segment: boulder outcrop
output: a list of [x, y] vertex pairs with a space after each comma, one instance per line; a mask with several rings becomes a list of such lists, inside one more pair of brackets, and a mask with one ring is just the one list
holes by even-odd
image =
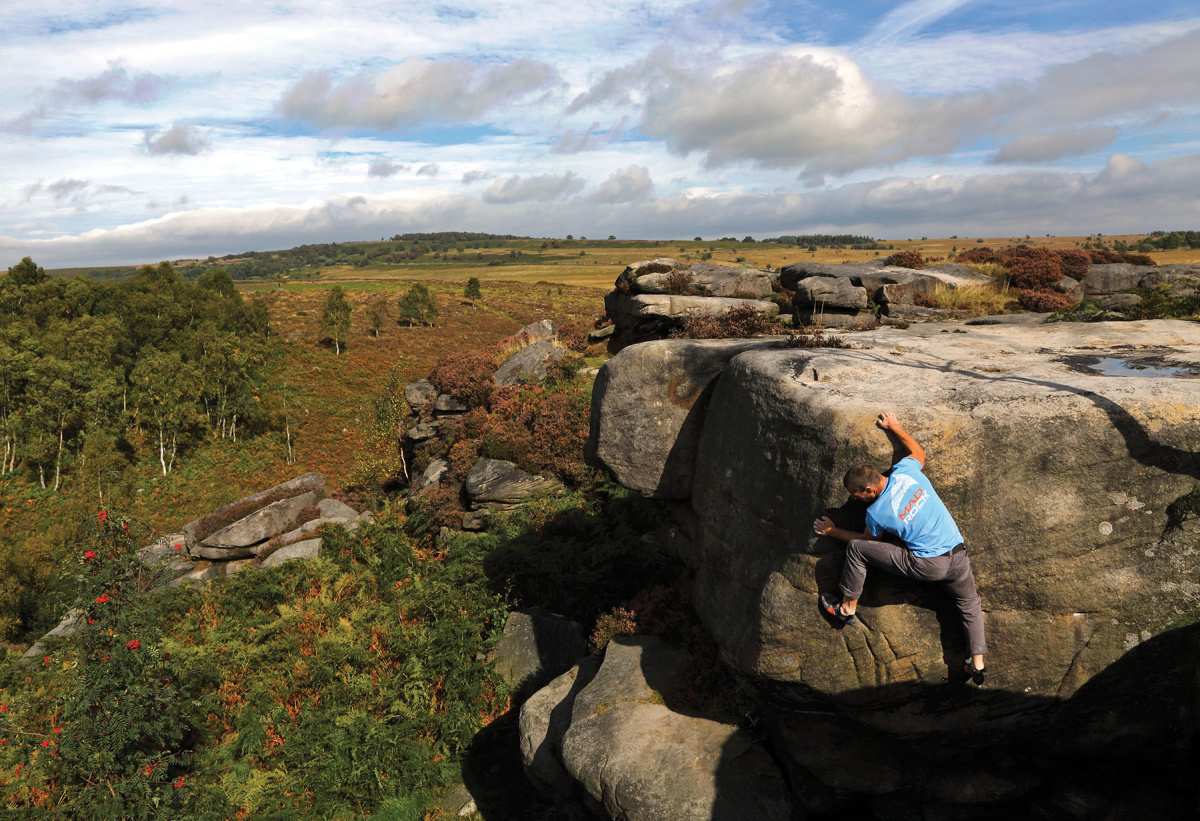
[[689, 318], [717, 316], [736, 308], [749, 308], [769, 316], [779, 316], [779, 305], [769, 300], [778, 282], [778, 276], [759, 269], [718, 265], [707, 262], [693, 262], [689, 266], [668, 257], [631, 264], [617, 277], [614, 290], [605, 296], [606, 315], [612, 320], [614, 329], [610, 341], [610, 349], [617, 350], [632, 343], [665, 337]]
[[503, 460], [480, 458], [469, 470], [464, 482], [464, 489], [474, 505], [493, 503], [500, 506], [510, 506], [518, 504], [537, 494], [560, 492], [563, 488], [562, 484], [552, 476], [534, 475], [520, 469], [514, 463]]
[[568, 798], [581, 788], [592, 806], [601, 814], [630, 821], [666, 819], [720, 821], [749, 818], [784, 821], [804, 816], [794, 813], [781, 772], [765, 749], [741, 729], [709, 718], [675, 711], [669, 706], [678, 687], [684, 656], [655, 637], [615, 638], [606, 649], [603, 664], [595, 671], [595, 661], [585, 660], [533, 696], [521, 710], [522, 756], [533, 780]]
[[[1019, 763], [1021, 745], [1055, 744], [1055, 755], [1112, 765], [1111, 737], [1149, 756], [1162, 723], [1194, 699], [1194, 684], [1163, 696], [1146, 728], [1118, 709], [1117, 671], [1141, 664], [1177, 681], [1197, 681], [1200, 629], [1175, 629], [1200, 613], [1200, 328], [1190, 322], [1157, 322], [965, 326], [936, 323], [856, 334], [854, 349], [788, 349], [753, 343], [723, 359], [723, 370], [700, 365], [713, 386], [700, 412], [665, 414], [652, 397], [698, 353], [694, 343], [662, 342], [627, 349], [602, 369], [594, 396], [591, 454], [623, 483], [653, 497], [668, 466], [693, 465], [671, 481], [686, 492], [687, 527], [673, 527], [672, 546], [696, 572], [695, 605], [728, 663], [756, 681], [793, 784], [810, 784], [804, 799], [814, 808], [848, 790], [943, 806], [1025, 801], [1048, 789], [1062, 801], [1070, 790], [1037, 765]], [[851, 463], [891, 464], [891, 448], [872, 422], [882, 409], [893, 409], [928, 452], [926, 471], [966, 535], [989, 632], [988, 686], [975, 697], [959, 686], [965, 650], [956, 614], [939, 592], [871, 571], [859, 609], [860, 625], [833, 631], [816, 608], [816, 593], [837, 588], [842, 544], [812, 535], [812, 520], [827, 514], [848, 529], [862, 528], [863, 509], [847, 499], [840, 478]], [[1106, 808], [1124, 801], [1100, 777], [1086, 786]], [[1106, 359], [1132, 360], [1134, 367], [1115, 377], [1101, 371]], [[642, 370], [652, 387], [637, 400], [636, 380], [617, 377]], [[1105, 729], [1083, 736], [1074, 723], [1096, 721]], [[853, 752], [828, 758], [817, 753], [833, 745]], [[954, 760], [934, 751], [953, 738]], [[621, 449], [638, 451], [624, 460], [600, 455]], [[1139, 685], [1161, 694], [1155, 678]]]

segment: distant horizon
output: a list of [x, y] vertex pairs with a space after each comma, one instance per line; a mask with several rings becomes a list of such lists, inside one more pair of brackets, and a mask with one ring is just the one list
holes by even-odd
[[664, 0], [651, 8], [638, 0], [613, 0], [600, 8], [553, 0], [384, 3], [379, 0], [211, 8], [177, 0], [148, 0], [135, 8], [110, 0], [13, 0], [6, 9], [6, 69], [0, 80], [0, 260], [29, 257], [51, 268], [132, 264], [149, 259], [206, 257], [463, 225], [496, 234], [702, 236], [849, 233], [881, 237], [1142, 234], [1200, 222], [1200, 14], [1189, 0], [1137, 5], [1091, 0], [1030, 4], [975, 0]]
[[[246, 249], [220, 254], [208, 254], [180, 257], [167, 257], [145, 261], [53, 266], [44, 265], [35, 258], [30, 258], [49, 273], [82, 269], [139, 268], [167, 262], [173, 265], [192, 263], [204, 263], [211, 259], [220, 261], [228, 257], [239, 259], [246, 255], [284, 253], [306, 245], [321, 244], [377, 244], [397, 241], [386, 237], [382, 239], [350, 239], [333, 241], [329, 243], [305, 243], [285, 248]], [[510, 236], [515, 240], [535, 241], [539, 240], [562, 241], [581, 243], [619, 243], [651, 246], [663, 243], [706, 243], [729, 242], [749, 245], [745, 238], [734, 238], [729, 233], [709, 238], [681, 237], [632, 238], [615, 237], [611, 240], [606, 237], [531, 235], [513, 234], [501, 235], [485, 232], [448, 230], [444, 231], [419, 232], [425, 235], [435, 235], [441, 233], [469, 233], [486, 234], [493, 237]], [[875, 237], [855, 235], [862, 239], [881, 244], [904, 244], [968, 242], [972, 245], [962, 247], [962, 251], [992, 243], [999, 247], [1009, 244], [1050, 240], [1094, 240], [1098, 235], [1065, 235], [1051, 233], [1038, 236], [971, 236]], [[1129, 241], [1134, 238], [1143, 238], [1158, 232], [1169, 233], [1200, 230], [1196, 229], [1180, 229], [1173, 231], [1153, 230], [1155, 231], [1108, 234], [1099, 234], [1103, 240]], [[750, 234], [754, 244], [767, 244], [776, 245], [779, 238], [785, 236], [814, 236], [784, 234], [755, 236]], [[5, 271], [19, 260], [6, 263], [0, 259], [0, 272]], [[839, 246], [822, 246], [824, 251]]]

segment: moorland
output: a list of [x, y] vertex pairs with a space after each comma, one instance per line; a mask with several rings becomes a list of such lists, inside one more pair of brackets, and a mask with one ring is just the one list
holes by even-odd
[[[68, 810], [76, 817], [156, 817], [158, 806], [174, 806], [173, 817], [437, 817], [439, 793], [455, 781], [481, 730], [513, 721], [504, 684], [482, 663], [510, 608], [548, 602], [605, 637], [634, 616], [692, 637], [697, 655], [714, 653], [689, 626], [684, 581], [678, 569], [638, 548], [650, 515], [638, 499], [582, 467], [582, 453], [572, 456], [568, 494], [515, 515], [483, 537], [438, 541], [443, 508], [406, 506], [398, 436], [402, 386], [427, 376], [450, 355], [495, 354], [520, 327], [551, 318], [575, 341], [571, 370], [483, 405], [474, 419], [481, 432], [475, 453], [520, 445], [529, 460], [548, 449], [539, 435], [575, 442], [587, 430], [588, 370], [607, 358], [585, 335], [603, 321], [603, 295], [628, 263], [662, 256], [776, 270], [800, 258], [820, 262], [864, 261], [907, 250], [938, 261], [973, 248], [1017, 246], [1143, 253], [1159, 264], [1200, 260], [1190, 235], [874, 239], [863, 237], [635, 241], [447, 234], [406, 236], [122, 269], [34, 270], [20, 287], [4, 276], [5, 422], [13, 434], [0, 484], [0, 625], [5, 643], [0, 790], [7, 805], [33, 813]], [[89, 590], [104, 595], [82, 559], [90, 545], [115, 557], [229, 502], [309, 471], [320, 471], [353, 505], [374, 510], [379, 524], [341, 542], [328, 560], [156, 598], [134, 596], [110, 625], [126, 690], [164, 706], [172, 727], [140, 730], [123, 744], [83, 732], [115, 679], [90, 674], [77, 649], [64, 643], [32, 669], [15, 659]], [[350, 305], [349, 333], [333, 346], [322, 319], [335, 292]], [[400, 301], [419, 284], [436, 304], [435, 320], [402, 319]], [[569, 434], [537, 427], [537, 407], [557, 396]], [[724, 682], [716, 674], [696, 683], [699, 701], [721, 702]], [[141, 707], [125, 702], [105, 706], [107, 719], [138, 724]], [[166, 695], [146, 692], [150, 679], [180, 684]], [[227, 413], [221, 399], [236, 396], [246, 410]], [[194, 363], [196, 383], [171, 381]], [[533, 801], [519, 791], [495, 806]], [[104, 578], [115, 586], [124, 571], [115, 564]], [[464, 295], [472, 278], [479, 280], [479, 298]], [[526, 803], [529, 818], [554, 811]], [[735, 715], [745, 705], [719, 703]]]

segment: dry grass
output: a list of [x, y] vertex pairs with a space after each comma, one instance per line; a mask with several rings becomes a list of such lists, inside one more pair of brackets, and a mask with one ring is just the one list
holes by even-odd
[[974, 285], [957, 288], [939, 286], [934, 294], [921, 300], [932, 307], [960, 312], [973, 316], [986, 316], [1013, 310], [1020, 310], [1020, 306], [1013, 295], [1006, 289], [1002, 290], [989, 285]]

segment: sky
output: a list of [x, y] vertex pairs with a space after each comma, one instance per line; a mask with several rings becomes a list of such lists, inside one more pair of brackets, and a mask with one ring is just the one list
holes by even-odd
[[881, 238], [1115, 234], [1200, 228], [1200, 6], [1193, 0], [1135, 4], [1102, 0], [606, 0], [601, 4], [566, 0], [265, 0], [4, 0], [0, 44], [0, 271], [28, 255], [46, 268], [144, 263], [426, 231], [476, 231], [525, 235], [676, 239], [848, 232]]

